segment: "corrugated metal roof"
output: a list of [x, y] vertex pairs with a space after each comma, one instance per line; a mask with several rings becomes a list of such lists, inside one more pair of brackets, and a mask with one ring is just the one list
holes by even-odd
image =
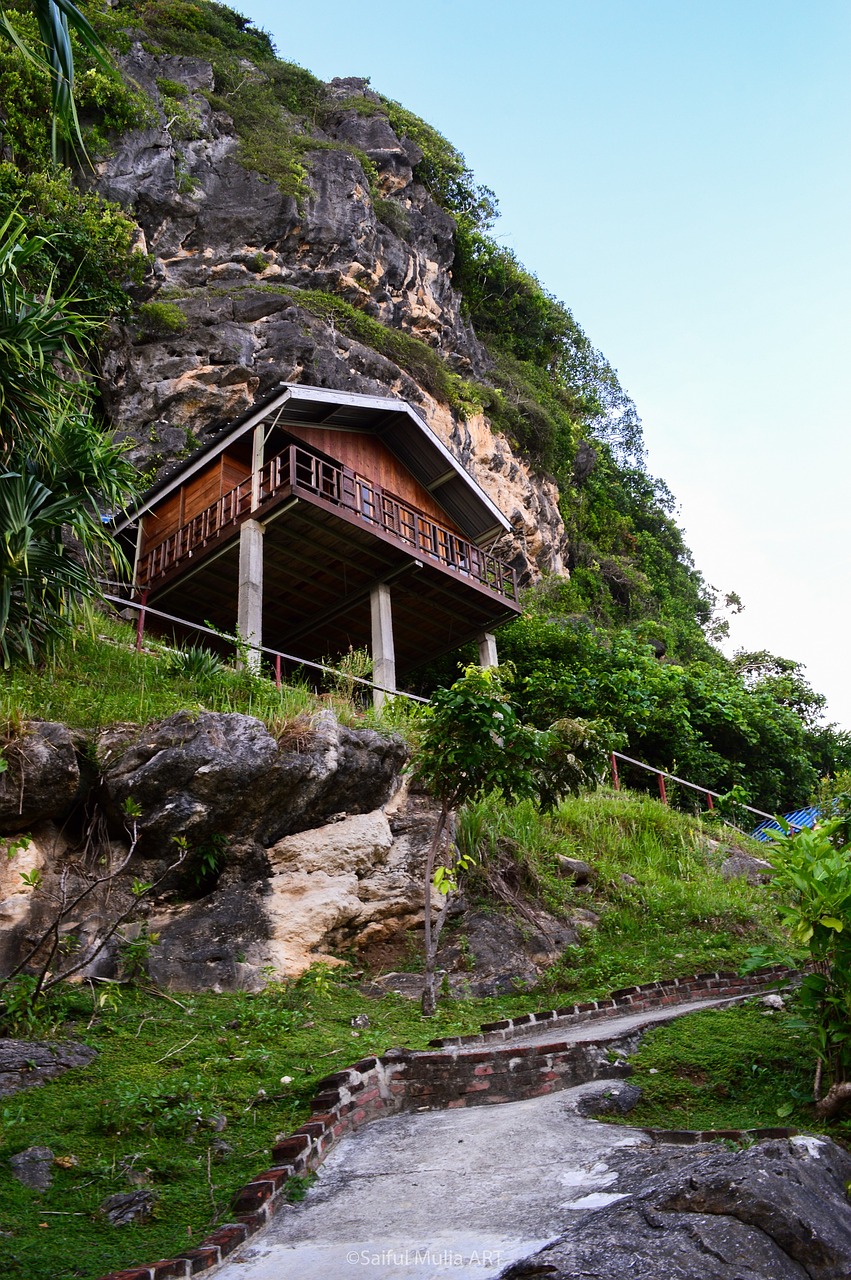
[[[795, 830], [800, 830], [804, 828], [812, 828], [816, 823], [821, 815], [818, 807], [807, 807], [783, 815], [784, 820]], [[782, 826], [774, 819], [767, 819], [751, 832], [752, 837], [766, 843], [770, 842], [774, 833], [782, 832]]]
[[349, 431], [364, 431], [378, 436], [424, 487], [428, 489], [460, 528], [472, 541], [483, 542], [510, 528], [510, 522], [412, 406], [404, 400], [337, 391], [299, 384], [283, 384], [278, 391], [222, 430], [146, 493], [141, 501], [115, 525], [118, 532], [133, 522], [140, 512], [178, 486], [209, 459], [275, 412], [277, 425], [283, 428], [289, 423]]

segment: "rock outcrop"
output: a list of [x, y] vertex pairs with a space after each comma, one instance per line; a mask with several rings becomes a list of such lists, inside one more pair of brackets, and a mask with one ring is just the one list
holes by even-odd
[[22, 1089], [40, 1085], [72, 1068], [87, 1066], [97, 1055], [96, 1049], [86, 1045], [67, 1041], [59, 1043], [37, 1040], [26, 1040], [3, 1038], [0, 1042], [0, 1097], [5, 1097]]
[[163, 900], [154, 904], [148, 925], [160, 938], [150, 957], [150, 973], [157, 982], [179, 989], [259, 988], [270, 973], [283, 977], [298, 976], [315, 963], [338, 964], [335, 952], [357, 951], [387, 943], [398, 946], [406, 930], [422, 921], [423, 903], [422, 868], [435, 817], [432, 805], [421, 797], [408, 798], [404, 789], [384, 806], [368, 812], [338, 815], [338, 820], [288, 835], [266, 848], [254, 843], [234, 850], [217, 888], [200, 901]]
[[177, 837], [183, 837], [196, 846], [222, 834], [235, 845], [249, 838], [266, 848], [291, 832], [322, 825], [332, 814], [368, 812], [384, 803], [394, 792], [408, 752], [403, 740], [365, 729], [351, 730], [341, 725], [329, 711], [316, 715], [291, 747], [280, 746], [263, 722], [247, 715], [203, 712], [195, 716], [182, 712], [141, 730], [136, 726], [115, 726], [103, 732], [98, 741], [98, 760], [101, 770], [101, 803], [115, 820], [129, 798], [139, 806], [140, 851], [148, 856], [169, 854]]
[[[351, 98], [381, 104], [363, 80], [334, 81], [328, 88], [332, 107], [313, 131], [317, 149], [305, 148], [308, 193], [300, 202], [238, 162], [239, 143], [228, 115], [212, 110], [205, 93], [213, 87], [212, 68], [198, 59], [150, 54], [137, 44], [124, 60], [125, 71], [157, 102], [157, 79], [184, 84], [195, 136], [175, 141], [162, 114], [159, 126], [127, 134], [97, 170], [96, 188], [131, 212], [139, 226], [139, 244], [154, 261], [143, 297], [170, 305], [179, 322], [172, 333], [131, 326], [116, 330], [103, 362], [105, 404], [119, 435], [132, 441], [130, 456], [141, 469], [161, 468], [287, 381], [374, 394], [392, 394], [411, 401], [510, 519], [514, 530], [496, 550], [530, 581], [543, 570], [565, 571], [564, 534], [555, 484], [538, 474], [492, 429], [482, 412], [462, 417], [417, 375], [311, 308], [300, 289], [334, 294], [390, 330], [402, 330], [431, 346], [454, 372], [485, 379], [490, 360], [463, 317], [460, 297], [452, 282], [454, 223], [413, 176], [422, 154], [409, 138], [397, 136], [382, 111], [367, 115], [346, 104]], [[364, 170], [364, 160], [374, 168], [373, 187]]]
[[[62, 725], [31, 725], [6, 751], [17, 768], [5, 793], [7, 821], [14, 828], [41, 812], [67, 815], [62, 825], [43, 818], [6, 840], [6, 857], [0, 860], [0, 973], [8, 972], [27, 954], [40, 963], [59, 902], [71, 903], [60, 922], [59, 935], [73, 947], [73, 962], [90, 956], [80, 976], [113, 976], [121, 968], [123, 947], [146, 931], [147, 966], [155, 982], [178, 990], [258, 989], [269, 976], [296, 977], [316, 962], [335, 963], [337, 954], [357, 952], [375, 967], [388, 968], [407, 958], [411, 932], [423, 926], [423, 870], [438, 811], [430, 797], [399, 785], [408, 750], [401, 738], [343, 726], [327, 711], [284, 728], [278, 740], [261, 720], [238, 714], [183, 712], [147, 726], [117, 724], [78, 744], [81, 771], [72, 737]], [[566, 947], [576, 942], [587, 912], [577, 909], [571, 923], [529, 906], [524, 919], [471, 907], [460, 900], [438, 957], [455, 994], [490, 995], [533, 984]], [[390, 974], [383, 985], [417, 997], [422, 979], [417, 974]], [[133, 885], [138, 880], [158, 887], [135, 908]], [[112, 867], [122, 871], [82, 894]], [[110, 926], [127, 910], [128, 920], [111, 936]], [[183, 865], [172, 866], [184, 848]]]
[[24, 831], [34, 823], [59, 817], [68, 811], [77, 796], [80, 784], [80, 772], [72, 734], [64, 725], [50, 722], [35, 721], [24, 724], [21, 732], [3, 746], [2, 757], [7, 767], [0, 774], [0, 836]]
[[566, 1233], [557, 1241], [501, 1273], [506, 1280], [545, 1275], [553, 1280], [571, 1280], [584, 1275], [604, 1275], [610, 1280], [632, 1280], [636, 1276], [685, 1280], [838, 1280], [851, 1275], [851, 1226], [846, 1189], [851, 1175], [851, 1156], [828, 1139], [802, 1137], [761, 1142], [745, 1150], [726, 1151], [713, 1144], [694, 1147], [659, 1146], [649, 1151], [614, 1152], [607, 1162], [618, 1169], [617, 1193], [606, 1206], [570, 1210]]

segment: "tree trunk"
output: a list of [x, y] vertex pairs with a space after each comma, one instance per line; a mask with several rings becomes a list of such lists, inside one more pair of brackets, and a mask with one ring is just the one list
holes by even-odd
[[823, 1099], [816, 1103], [815, 1111], [819, 1119], [830, 1119], [840, 1111], [851, 1099], [851, 1082], [847, 1081], [833, 1083]]
[[441, 809], [434, 835], [427, 855], [425, 871], [424, 900], [425, 965], [422, 1001], [422, 1012], [424, 1016], [433, 1016], [436, 1011], [435, 971], [437, 946], [439, 939], [439, 928], [433, 930], [431, 916], [432, 894], [432, 883], [436, 858], [445, 831], [448, 814], [448, 806], [444, 803]]

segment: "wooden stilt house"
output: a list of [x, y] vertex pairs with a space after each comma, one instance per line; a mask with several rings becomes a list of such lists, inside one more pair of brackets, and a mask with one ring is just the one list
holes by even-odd
[[484, 664], [497, 661], [492, 629], [520, 612], [515, 574], [486, 549], [510, 523], [409, 403], [397, 400], [289, 384], [219, 433], [149, 491], [115, 526], [127, 538], [136, 527], [133, 589], [141, 603], [184, 620], [239, 632], [252, 646], [264, 646], [313, 661], [364, 646], [371, 648], [375, 683], [388, 691], [396, 688], [396, 676], [475, 638]]

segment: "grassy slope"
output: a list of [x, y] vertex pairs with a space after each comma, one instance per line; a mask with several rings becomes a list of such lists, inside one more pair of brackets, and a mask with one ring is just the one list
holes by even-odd
[[[182, 710], [208, 710], [256, 715], [277, 729], [300, 716], [331, 708], [344, 723], [356, 723], [388, 729], [404, 722], [411, 704], [401, 701], [381, 719], [350, 696], [350, 691], [319, 672], [307, 671], [304, 681], [287, 684], [278, 690], [271, 679], [256, 679], [248, 672], [224, 665], [215, 678], [193, 677], [174, 670], [173, 651], [147, 634], [142, 654], [134, 652], [135, 628], [97, 612], [81, 625], [41, 668], [18, 667], [0, 673], [0, 722], [15, 723], [22, 718], [58, 720], [73, 728], [92, 730], [117, 722], [147, 723]], [[316, 694], [314, 681], [326, 692]]]
[[698, 1129], [791, 1126], [810, 1131], [829, 1131], [832, 1137], [851, 1142], [851, 1118], [841, 1118], [828, 1126], [815, 1120], [811, 1106], [814, 1060], [806, 1033], [798, 1028], [794, 1014], [771, 1011], [757, 999], [723, 1010], [709, 1010], [674, 1022], [648, 1034], [632, 1061], [634, 1069], [632, 1082], [642, 1087], [643, 1099], [624, 1123], [653, 1127]]

